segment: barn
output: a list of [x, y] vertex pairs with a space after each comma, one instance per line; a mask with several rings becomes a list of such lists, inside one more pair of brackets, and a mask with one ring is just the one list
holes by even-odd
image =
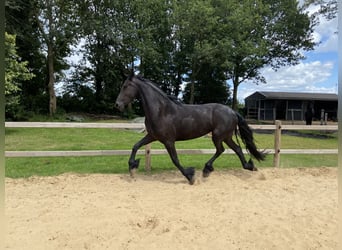
[[258, 91], [245, 98], [246, 118], [260, 120], [289, 120], [296, 121], [305, 120], [305, 114], [307, 110], [311, 110], [313, 113], [313, 120], [321, 120], [322, 116], [329, 120], [337, 120], [338, 94], [320, 93], [311, 93], [289, 92], [274, 92]]

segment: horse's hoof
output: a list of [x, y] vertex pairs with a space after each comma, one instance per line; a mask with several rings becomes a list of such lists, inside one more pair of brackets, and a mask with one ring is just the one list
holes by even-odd
[[138, 160], [129, 161], [129, 170], [131, 171], [133, 169], [137, 169], [139, 167], [140, 159], [136, 159]]
[[205, 178], [209, 177], [209, 176], [211, 173], [212, 171], [213, 173], [214, 169], [212, 166], [208, 166], [206, 165], [202, 172], [203, 173], [203, 177]]
[[136, 159], [138, 160], [129, 161], [129, 169], [130, 175], [133, 179], [134, 178], [136, 170], [137, 169], [139, 165], [140, 159]]
[[246, 169], [252, 171], [257, 171], [257, 169], [254, 165], [253, 161], [250, 159], [247, 164], [243, 166], [245, 170]]
[[202, 175], [203, 177], [204, 178], [208, 178], [210, 175], [212, 171], [203, 171]]
[[130, 175], [133, 179], [135, 176], [136, 168], [131, 169], [129, 170], [130, 174]]
[[188, 180], [190, 185], [193, 185], [195, 182], [195, 169], [192, 167], [188, 167], [190, 168], [185, 169], [184, 174], [187, 179]]
[[243, 168], [250, 171], [258, 171], [258, 169], [256, 167], [252, 166], [248, 166], [246, 167]]
[[203, 172], [202, 176], [205, 178], [209, 177], [210, 173], [211, 172]]
[[191, 179], [190, 181], [189, 179], [189, 184], [192, 185], [194, 184], [196, 179], [194, 175]]

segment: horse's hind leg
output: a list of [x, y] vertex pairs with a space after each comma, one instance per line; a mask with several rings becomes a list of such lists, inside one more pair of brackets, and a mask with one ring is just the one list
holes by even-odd
[[174, 142], [164, 142], [164, 144], [171, 158], [171, 159], [174, 164], [188, 180], [190, 185], [194, 184], [195, 180], [195, 169], [192, 167], [186, 168], [186, 169], [182, 167], [179, 161], [178, 156], [176, 151]]
[[251, 161], [247, 162], [242, 151], [241, 147], [236, 144], [232, 139], [233, 138], [229, 138], [229, 139], [224, 140], [227, 145], [237, 154], [241, 162], [244, 169], [247, 169], [252, 171], [256, 171], [257, 169], [256, 167], [255, 169], [253, 162], [250, 160]]
[[213, 163], [224, 151], [224, 148], [222, 144], [222, 140], [220, 140], [215, 136], [213, 135], [212, 139], [214, 144], [216, 148], [216, 152], [212, 158], [206, 163], [204, 168], [203, 171], [203, 177], [208, 177], [213, 170], [214, 172]]

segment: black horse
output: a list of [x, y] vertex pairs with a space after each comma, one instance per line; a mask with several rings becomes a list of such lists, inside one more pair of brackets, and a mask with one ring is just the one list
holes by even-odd
[[185, 168], [180, 164], [175, 147], [175, 141], [186, 140], [196, 138], [212, 132], [212, 140], [216, 148], [216, 152], [212, 158], [205, 164], [203, 171], [203, 176], [207, 178], [214, 169], [213, 162], [224, 152], [223, 141], [238, 155], [244, 169], [257, 171], [252, 160], [246, 161], [240, 146], [235, 143], [232, 138], [235, 131], [236, 136], [239, 134], [248, 151], [253, 157], [259, 161], [265, 159], [265, 154], [257, 150], [254, 140], [252, 131], [242, 116], [227, 106], [215, 103], [199, 105], [191, 105], [183, 104], [174, 98], [171, 98], [153, 83], [138, 75], [133, 74], [126, 79], [117, 98], [115, 105], [122, 112], [126, 105], [134, 100], [139, 94], [141, 99], [143, 108], [145, 113], [145, 123], [147, 135], [134, 145], [129, 161], [129, 170], [132, 176], [136, 168], [138, 168], [139, 162], [135, 157], [138, 149], [142, 146], [157, 140], [164, 144], [174, 164], [188, 180], [190, 184], [194, 183], [195, 170], [193, 167]]

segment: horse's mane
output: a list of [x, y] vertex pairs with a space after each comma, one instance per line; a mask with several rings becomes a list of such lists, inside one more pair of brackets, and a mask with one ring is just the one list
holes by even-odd
[[168, 95], [163, 91], [162, 91], [158, 85], [153, 82], [149, 80], [144, 78], [144, 77], [140, 75], [136, 75], [137, 78], [141, 81], [142, 81], [150, 86], [158, 93], [165, 98], [169, 100], [178, 105], [182, 105], [183, 103], [183, 102], [179, 100], [176, 96], [172, 95]]

